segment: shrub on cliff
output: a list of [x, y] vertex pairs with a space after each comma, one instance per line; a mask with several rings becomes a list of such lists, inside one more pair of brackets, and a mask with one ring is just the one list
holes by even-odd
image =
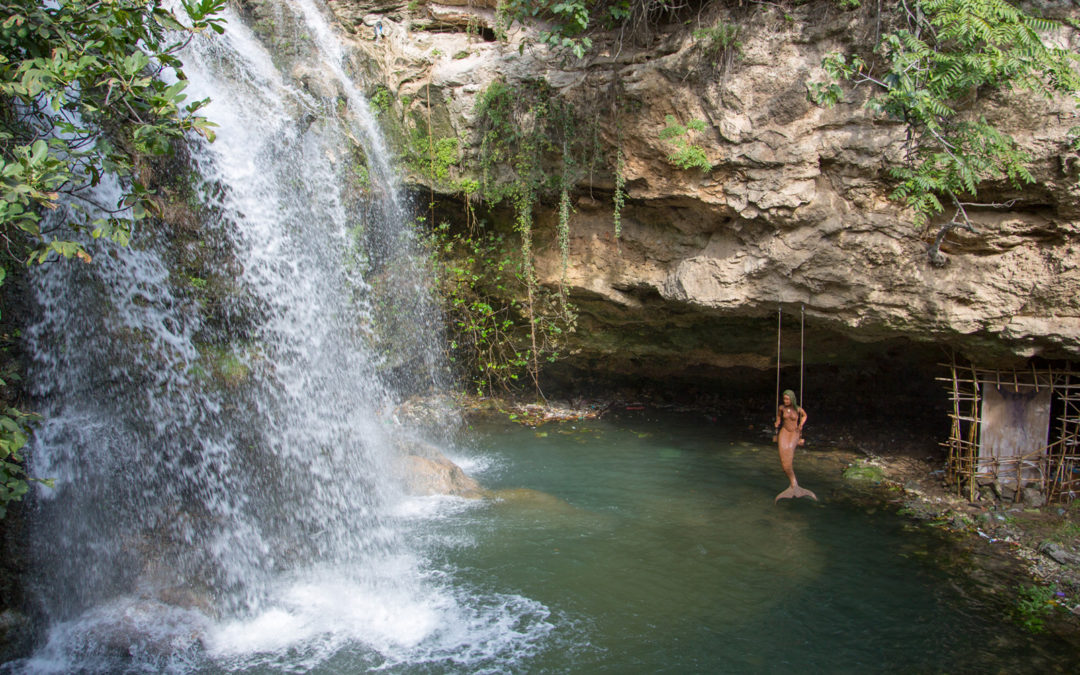
[[1044, 35], [1062, 27], [1057, 22], [1029, 15], [1003, 0], [917, 0], [896, 4], [903, 28], [883, 34], [870, 60], [856, 54], [830, 54], [822, 64], [832, 81], [809, 84], [811, 100], [829, 107], [844, 98], [836, 79], [874, 87], [875, 93], [867, 105], [880, 114], [901, 121], [906, 127], [905, 162], [889, 171], [899, 182], [891, 196], [911, 208], [916, 226], [927, 226], [932, 218], [950, 207], [955, 213], [939, 230], [929, 250], [931, 261], [939, 266], [945, 262], [938, 248], [948, 232], [956, 227], [974, 231], [968, 209], [993, 205], [975, 203], [980, 182], [1006, 178], [1015, 186], [1034, 181], [1027, 165], [1029, 158], [1011, 137], [983, 118], [964, 110], [979, 91], [1021, 89], [1048, 97], [1061, 94], [1077, 96], [1080, 80], [1074, 69], [1078, 54], [1042, 40]]

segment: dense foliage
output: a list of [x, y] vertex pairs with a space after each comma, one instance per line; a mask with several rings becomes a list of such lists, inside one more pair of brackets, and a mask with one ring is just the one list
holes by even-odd
[[[568, 262], [569, 222], [572, 211], [570, 191], [586, 172], [588, 160], [595, 148], [592, 138], [583, 127], [574, 109], [555, 94], [546, 82], [538, 80], [511, 86], [496, 80], [478, 97], [475, 114], [482, 122], [479, 128], [481, 174], [477, 187], [478, 196], [491, 203], [507, 200], [514, 209], [514, 229], [520, 244], [517, 278], [524, 290], [524, 302], [511, 301], [509, 308], [524, 319], [528, 330], [523, 347], [505, 347], [501, 351], [513, 357], [498, 362], [479, 362], [477, 371], [488, 388], [493, 384], [508, 386], [517, 378], [516, 371], [523, 368], [538, 393], [540, 360], [556, 360], [566, 333], [573, 330], [576, 317], [562, 286], [555, 299], [539, 285], [533, 263], [533, 209], [539, 199], [557, 194], [560, 202], [556, 241], [562, 255], [563, 282]], [[506, 292], [502, 282], [477, 284], [475, 291], [487, 287], [489, 301]], [[512, 332], [505, 332], [506, 338], [513, 339]], [[503, 373], [502, 377], [492, 377], [495, 372]]]
[[620, 37], [641, 32], [660, 17], [670, 17], [691, 6], [687, 0], [502, 0], [499, 5], [501, 16], [508, 22], [528, 23], [537, 20], [543, 21], [546, 28], [539, 33], [540, 41], [553, 47], [563, 49], [581, 59], [593, 46], [592, 32], [605, 30], [619, 30]]
[[[221, 33], [223, 21], [215, 15], [225, 6], [225, 0], [182, 0], [187, 25], [159, 0], [18, 0], [0, 2], [0, 229], [0, 282], [13, 265], [50, 262], [62, 257], [91, 262], [91, 257], [71, 233], [83, 232], [127, 243], [133, 223], [158, 210], [155, 195], [139, 174], [143, 157], [171, 153], [173, 142], [191, 130], [212, 137], [210, 122], [195, 114], [207, 101], [185, 103], [185, 80], [176, 54], [196, 32], [208, 29]], [[27, 489], [19, 454], [26, 441], [30, 416], [10, 407], [0, 417], [0, 516], [10, 501], [19, 498]], [[111, 180], [118, 200], [101, 204], [92, 189]], [[44, 217], [62, 206], [66, 219]]]
[[[985, 91], [1019, 89], [1050, 97], [1059, 93], [1075, 96], [1080, 86], [1074, 67], [1077, 54], [1044, 41], [1043, 36], [1060, 27], [1056, 22], [1028, 15], [1003, 0], [915, 0], [897, 5], [903, 16], [904, 28], [883, 34], [872, 58], [853, 54], [831, 54], [822, 64], [831, 77], [873, 86], [877, 90], [868, 104], [873, 110], [904, 123], [907, 130], [905, 162], [889, 171], [900, 182], [892, 196], [910, 206], [916, 225], [923, 226], [948, 207], [955, 213], [940, 229], [929, 251], [934, 264], [944, 264], [939, 247], [947, 231], [958, 227], [974, 230], [968, 211], [976, 204], [979, 183], [987, 180], [1006, 179], [1016, 186], [1033, 181], [1027, 165], [1028, 157], [1008, 134], [972, 111], [972, 102]], [[810, 84], [811, 97], [820, 104], [832, 105], [842, 100], [843, 92], [836, 82]]]
[[536, 285], [528, 295], [526, 274], [532, 272], [531, 266], [522, 262], [522, 252], [509, 244], [508, 235], [485, 227], [482, 221], [477, 229], [469, 231], [455, 230], [445, 222], [428, 232], [424, 240], [431, 249], [433, 270], [438, 281], [438, 293], [445, 306], [449, 326], [448, 358], [456, 372], [478, 396], [515, 392], [527, 384], [538, 390], [535, 369], [539, 360], [555, 361], [563, 347], [567, 333], [573, 330], [575, 317], [561, 296]]

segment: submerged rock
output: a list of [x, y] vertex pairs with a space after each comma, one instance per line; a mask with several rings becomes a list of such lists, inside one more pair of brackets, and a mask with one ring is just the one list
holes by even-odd
[[569, 514], [578, 514], [579, 510], [564, 500], [545, 492], [529, 488], [509, 488], [496, 491], [493, 496], [499, 504], [544, 510], [552, 513]]
[[110, 658], [135, 658], [143, 662], [162, 663], [181, 653], [200, 649], [209, 626], [208, 618], [198, 611], [179, 608], [150, 599], [127, 597], [95, 608], [74, 621], [60, 626], [50, 636], [50, 644], [45, 647], [45, 654], [57, 649]]
[[862, 463], [858, 463], [850, 466], [843, 471], [843, 478], [850, 481], [880, 483], [886, 478], [883, 469], [877, 466]]

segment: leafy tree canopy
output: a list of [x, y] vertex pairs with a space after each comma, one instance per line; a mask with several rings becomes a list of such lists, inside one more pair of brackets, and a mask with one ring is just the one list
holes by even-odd
[[[57, 230], [66, 223], [46, 223], [45, 214], [67, 204], [68, 228], [127, 243], [132, 224], [157, 208], [150, 190], [136, 174], [140, 156], [170, 153], [173, 141], [191, 130], [212, 138], [211, 123], [196, 114], [207, 100], [185, 104], [185, 79], [176, 54], [197, 31], [223, 32], [222, 20], [216, 16], [227, 0], [182, 0], [186, 25], [158, 0], [0, 0], [0, 284], [11, 265], [75, 257], [90, 263], [90, 256], [78, 242], [62, 239]], [[28, 479], [19, 454], [25, 445], [34, 416], [6, 405], [0, 406], [0, 516], [28, 490]], [[92, 189], [111, 175], [120, 189], [117, 203], [95, 204]], [[168, 81], [161, 76], [171, 70]]]
[[[186, 83], [176, 54], [196, 32], [207, 29], [222, 32], [222, 20], [214, 15], [223, 8], [226, 0], [182, 0], [190, 25], [186, 26], [158, 0], [58, 0], [46, 3], [35, 0], [16, 0], [0, 4], [0, 84], [0, 241], [8, 258], [40, 263], [58, 256], [90, 258], [76, 242], [60, 240], [43, 227], [43, 212], [56, 209], [63, 195], [72, 206], [73, 227], [125, 243], [130, 236], [130, 219], [139, 220], [155, 208], [151, 193], [134, 172], [139, 155], [169, 153], [172, 141], [191, 129], [212, 137], [209, 122], [195, 114], [207, 101], [184, 104]], [[110, 174], [118, 178], [122, 193], [118, 203], [95, 205], [113, 217], [89, 217], [87, 209], [78, 208], [93, 199], [90, 190]], [[170, 68], [176, 81], [167, 82], [159, 76]]]
[[929, 251], [933, 263], [944, 264], [944, 258], [938, 249], [947, 231], [958, 227], [975, 231], [967, 211], [974, 206], [980, 182], [1006, 178], [1016, 186], [1033, 181], [1026, 155], [1008, 134], [965, 108], [986, 88], [998, 90], [1021, 89], [1048, 97], [1063, 94], [1076, 97], [1080, 81], [1074, 69], [1078, 54], [1043, 40], [1046, 35], [1062, 27], [1057, 22], [1026, 14], [1005, 0], [907, 0], [896, 4], [905, 27], [883, 35], [875, 50], [876, 58], [869, 62], [857, 54], [831, 54], [822, 65], [833, 81], [809, 84], [811, 100], [830, 107], [844, 98], [836, 79], [871, 85], [876, 92], [867, 105], [881, 114], [903, 122], [907, 127], [906, 161], [890, 170], [899, 183], [891, 196], [911, 207], [916, 226], [924, 226], [948, 207], [954, 209], [954, 216], [942, 227]]

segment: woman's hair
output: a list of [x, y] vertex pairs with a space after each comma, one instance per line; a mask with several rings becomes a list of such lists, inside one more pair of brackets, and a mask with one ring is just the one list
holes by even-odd
[[796, 396], [794, 392], [790, 389], [784, 391], [782, 396], [786, 396], [790, 398], [792, 405], [796, 411], [800, 410]]

